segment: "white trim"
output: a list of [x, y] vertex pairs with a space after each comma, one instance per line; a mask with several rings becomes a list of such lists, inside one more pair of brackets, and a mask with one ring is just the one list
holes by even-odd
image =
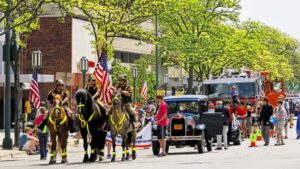
[[[50, 83], [54, 82], [54, 75], [46, 74], [39, 74], [38, 77], [38, 82], [41, 83]], [[30, 83], [32, 75], [33, 74], [21, 74], [20, 77], [20, 82], [25, 83]], [[5, 75], [0, 75], [0, 83], [4, 83], [5, 81]], [[14, 83], [14, 77], [12, 74], [10, 77], [11, 81], [11, 83]]]

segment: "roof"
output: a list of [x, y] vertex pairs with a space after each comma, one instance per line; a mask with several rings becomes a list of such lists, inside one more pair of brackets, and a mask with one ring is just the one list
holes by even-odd
[[212, 79], [204, 81], [203, 84], [220, 84], [224, 83], [228, 84], [235, 83], [252, 83], [256, 81], [256, 79], [254, 78], [221, 78], [217, 79]]
[[199, 101], [207, 99], [208, 97], [204, 95], [182, 95], [178, 96], [169, 96], [164, 98], [164, 99], [166, 102], [171, 101]]

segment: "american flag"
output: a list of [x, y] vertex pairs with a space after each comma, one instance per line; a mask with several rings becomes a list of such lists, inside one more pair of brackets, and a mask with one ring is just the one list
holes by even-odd
[[34, 106], [37, 110], [40, 106], [40, 98], [38, 84], [38, 79], [37, 81], [38, 77], [37, 70], [35, 69], [34, 68], [31, 81], [30, 90], [30, 94], [29, 98], [30, 102], [33, 102], [34, 104]]
[[101, 55], [100, 59], [95, 69], [94, 74], [95, 77], [97, 81], [100, 85], [101, 86], [100, 95], [100, 101], [106, 104], [108, 104], [111, 102], [111, 98], [113, 93], [113, 88], [111, 85], [109, 74], [109, 71], [107, 65], [107, 57], [105, 51], [103, 51]]
[[147, 82], [145, 81], [142, 88], [141, 92], [141, 96], [144, 100], [145, 102], [147, 98], [147, 90], [148, 92]]

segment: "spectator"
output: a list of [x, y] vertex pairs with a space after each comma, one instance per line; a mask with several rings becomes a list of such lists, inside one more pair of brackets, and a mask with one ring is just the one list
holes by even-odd
[[145, 126], [149, 123], [153, 124], [155, 120], [154, 119], [153, 114], [153, 110], [150, 108], [149, 107], [146, 111], [146, 116], [144, 120], [143, 126]]
[[249, 103], [246, 107], [247, 111], [247, 117], [246, 121], [247, 123], [246, 122], [247, 126], [246, 124], [247, 131], [246, 137], [247, 135], [247, 137], [250, 136], [252, 123], [252, 116], [251, 115], [256, 113], [254, 112], [252, 107]]
[[223, 112], [223, 102], [221, 101], [216, 101], [216, 106], [215, 111], [218, 112]]
[[238, 107], [239, 103], [240, 103], [238, 95], [239, 95], [238, 90], [237, 92], [237, 87], [236, 86], [232, 86], [231, 89], [231, 94], [230, 92], [232, 105], [233, 111], [234, 112], [235, 112], [237, 107]]
[[283, 107], [283, 103], [282, 101], [278, 101], [277, 103], [278, 107], [278, 110], [275, 115], [277, 119], [277, 144], [276, 142], [275, 146], [284, 145], [285, 143], [284, 144], [283, 133], [283, 129], [285, 125], [287, 117], [287, 113], [285, 108]]
[[268, 146], [269, 145], [270, 137], [270, 124], [271, 126], [270, 117], [272, 116], [273, 112], [273, 108], [270, 104], [269, 105], [268, 98], [264, 98], [263, 105], [260, 112], [259, 123], [260, 121], [262, 131], [262, 135], [265, 142], [264, 146]]
[[[287, 115], [287, 117], [290, 117], [290, 108], [288, 98], [284, 98], [278, 100], [281, 101], [283, 99], [283, 105], [284, 107], [282, 108], [285, 108]], [[288, 136], [288, 126], [289, 118], [284, 119], [286, 120], [284, 124], [284, 126], [285, 134], [284, 139], [287, 139], [288, 138], [287, 134]]]
[[165, 138], [166, 132], [166, 127], [168, 124], [168, 118], [167, 114], [168, 109], [167, 105], [163, 100], [163, 96], [157, 95], [155, 99], [156, 103], [158, 104], [158, 108], [156, 118], [156, 123], [155, 121], [154, 125], [157, 125], [157, 137], [158, 137], [161, 150], [161, 153], [157, 156], [160, 157], [165, 156], [167, 155], [166, 150], [166, 142]]
[[141, 105], [138, 101], [135, 105], [135, 110], [137, 114], [136, 116], [138, 120], [139, 125], [138, 126], [142, 127], [143, 122], [145, 118], [145, 112], [141, 107]]
[[223, 136], [224, 149], [227, 150], [228, 148], [228, 136], [227, 138], [228, 134], [230, 121], [230, 102], [225, 100], [224, 105], [225, 106], [222, 112], [224, 116], [223, 117], [223, 126], [222, 135], [218, 135], [217, 136], [217, 146], [216, 150], [222, 150], [222, 136]]
[[47, 145], [49, 134], [48, 130], [47, 125], [45, 125], [42, 127], [40, 127], [45, 116], [46, 110], [46, 108], [45, 107], [41, 107], [39, 110], [39, 112], [40, 114], [36, 116], [34, 123], [35, 125], [38, 129], [38, 135], [40, 150], [40, 159], [42, 160], [46, 160], [47, 158]]
[[297, 118], [296, 129], [297, 139], [300, 139], [300, 105], [298, 102], [297, 108], [296, 112], [297, 110]]
[[290, 128], [293, 128], [294, 126], [294, 118], [296, 106], [291, 98], [289, 101], [289, 108], [290, 116], [288, 117], [290, 125]]
[[245, 139], [247, 131], [247, 110], [245, 106], [245, 103], [243, 102], [240, 103], [242, 104], [238, 106], [236, 110], [237, 119], [239, 120], [241, 126], [242, 134], [242, 140]]
[[33, 136], [32, 135], [32, 129], [28, 127], [26, 127], [24, 131], [26, 132], [24, 133], [22, 133], [19, 140], [20, 140], [19, 145], [19, 149], [23, 151], [26, 151], [28, 155], [33, 155], [37, 154], [36, 149], [37, 145], [38, 147], [38, 142], [39, 142], [37, 138]]

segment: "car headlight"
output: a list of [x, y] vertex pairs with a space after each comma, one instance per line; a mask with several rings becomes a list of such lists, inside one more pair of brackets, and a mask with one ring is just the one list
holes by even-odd
[[198, 124], [196, 127], [196, 129], [200, 130], [204, 130], [205, 129], [205, 125], [203, 124]]

